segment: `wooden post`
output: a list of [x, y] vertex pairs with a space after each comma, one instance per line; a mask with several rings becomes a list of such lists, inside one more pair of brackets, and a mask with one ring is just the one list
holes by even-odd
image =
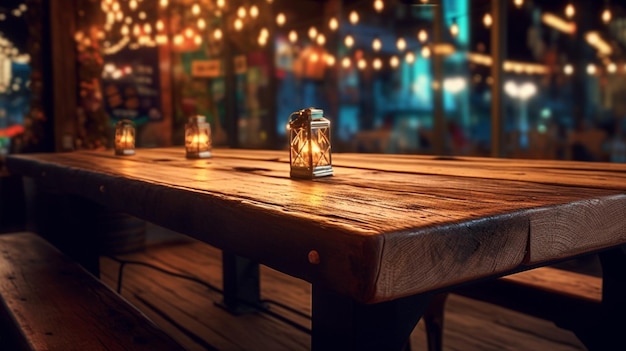
[[503, 144], [504, 140], [503, 119], [504, 115], [503, 92], [503, 63], [506, 57], [507, 44], [506, 35], [507, 24], [506, 23], [506, 1], [496, 0], [491, 1], [493, 23], [491, 29], [491, 51], [492, 59], [491, 74], [493, 81], [491, 89], [492, 96], [491, 107], [491, 157], [500, 157], [504, 156], [504, 149]]
[[259, 264], [256, 262], [225, 251], [222, 252], [223, 274], [223, 303], [218, 305], [236, 315], [250, 313], [258, 311], [258, 307], [262, 307], [260, 300], [260, 277]]
[[[444, 55], [432, 54], [433, 59], [434, 81], [435, 87], [433, 90], [433, 106], [434, 112], [433, 135], [433, 153], [436, 155], [443, 155], [446, 151], [446, 140], [445, 119], [443, 97]], [[433, 8], [434, 14], [434, 30], [433, 28], [434, 37], [433, 44], [436, 45], [443, 41], [444, 20], [443, 13], [443, 1], [439, 1]]]
[[49, 66], [49, 83], [44, 90], [51, 98], [51, 115], [46, 117], [53, 119], [55, 151], [67, 151], [73, 149], [73, 140], [76, 134], [77, 83], [76, 74], [76, 58], [74, 38], [76, 27], [77, 6], [74, 0], [66, 1], [50, 1], [48, 14], [49, 22], [50, 47]]

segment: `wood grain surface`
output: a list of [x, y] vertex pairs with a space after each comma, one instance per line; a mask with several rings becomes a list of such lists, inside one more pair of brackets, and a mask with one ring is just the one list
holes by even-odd
[[[113, 291], [83, 269], [41, 238], [31, 233], [0, 235], [0, 296], [2, 317], [8, 316], [8, 324], [16, 326], [16, 333], [8, 335], [20, 339], [15, 341], [19, 349], [32, 350], [182, 350], [182, 348], [141, 313]], [[7, 329], [3, 329], [2, 341], [4, 345], [6, 335]]]
[[[335, 176], [309, 181], [289, 179], [288, 153], [282, 151], [215, 149], [213, 158], [206, 160], [186, 160], [182, 148], [139, 149], [134, 157], [115, 157], [110, 151], [9, 156], [6, 163], [11, 172], [33, 177], [64, 192], [77, 194], [194, 237], [215, 246], [259, 261], [281, 271], [350, 296], [362, 302], [379, 302], [506, 272], [527, 263], [544, 262], [625, 243], [626, 165], [568, 162], [388, 155], [333, 155]], [[308, 255], [312, 249], [320, 255], [319, 264], [309, 264]]]

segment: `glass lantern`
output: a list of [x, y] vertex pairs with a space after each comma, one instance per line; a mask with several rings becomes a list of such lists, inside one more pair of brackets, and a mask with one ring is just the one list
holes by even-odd
[[314, 108], [307, 108], [291, 114], [288, 126], [290, 137], [290, 165], [291, 169], [290, 176], [293, 178], [303, 178], [312, 179], [314, 178], [333, 175], [331, 158], [330, 125], [330, 121], [323, 116], [323, 110]]
[[211, 151], [212, 145], [210, 124], [206, 120], [205, 116], [197, 115], [198, 116], [190, 117], [185, 129], [185, 137], [186, 157], [192, 159], [203, 158], [207, 158], [211, 157]]
[[127, 119], [123, 119], [116, 123], [115, 132], [115, 155], [135, 155], [135, 129], [132, 121]]

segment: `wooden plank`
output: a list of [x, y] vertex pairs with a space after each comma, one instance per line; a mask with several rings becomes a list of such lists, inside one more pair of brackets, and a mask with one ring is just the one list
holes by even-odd
[[0, 296], [3, 302], [0, 306], [20, 331], [23, 345], [30, 350], [111, 349], [140, 350], [179, 350], [183, 349], [133, 307], [94, 277], [66, 257], [38, 236], [28, 233], [21, 233], [0, 236], [1, 253], [0, 258]]
[[[556, 178], [539, 168], [525, 181], [496, 178], [499, 163], [483, 161], [477, 166], [468, 168], [464, 163], [453, 162], [440, 174], [397, 161], [403, 157], [390, 157], [389, 162], [403, 171], [382, 172], [375, 169], [378, 162], [358, 161], [367, 167], [336, 167], [337, 176], [311, 181], [299, 181], [288, 178], [288, 165], [271, 157], [272, 152], [260, 152], [250, 159], [247, 150], [239, 151], [240, 157], [216, 157], [198, 162], [164, 156], [160, 149], [151, 149], [137, 157], [113, 157], [110, 152], [10, 156], [8, 163], [13, 171], [37, 177], [64, 191], [77, 194], [189, 235], [216, 246], [256, 260], [297, 277], [329, 287], [364, 302], [378, 302], [507, 271], [522, 263], [529, 244], [529, 238], [549, 247], [547, 259], [563, 257], [561, 245], [541, 239], [549, 232], [541, 226], [541, 221], [558, 213], [563, 223], [576, 220], [581, 213], [592, 213], [598, 222], [590, 222], [586, 230], [595, 228], [596, 223], [617, 223], [620, 217], [614, 215], [625, 202], [622, 190], [573, 186], [580, 179], [590, 186], [594, 182], [577, 175]], [[594, 239], [583, 231], [575, 245], [581, 251], [594, 250], [616, 244], [612, 237], [620, 228], [612, 226], [607, 235]], [[320, 264], [310, 264], [308, 257], [313, 249], [320, 259]], [[616, 171], [613, 182], [624, 176]], [[464, 172], [474, 172], [476, 176], [463, 176]]]

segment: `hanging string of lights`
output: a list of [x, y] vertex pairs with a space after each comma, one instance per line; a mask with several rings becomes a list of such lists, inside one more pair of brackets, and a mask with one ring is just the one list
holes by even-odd
[[[98, 38], [102, 40], [102, 49], [105, 55], [113, 54], [126, 47], [134, 49], [144, 46], [151, 46], [172, 44], [174, 49], [193, 51], [198, 48], [206, 41], [223, 41], [225, 29], [237, 32], [255, 33], [256, 45], [263, 47], [270, 41], [270, 32], [260, 19], [265, 7], [260, 4], [241, 3], [230, 8], [231, 2], [226, 0], [199, 0], [191, 5], [169, 0], [160, 0], [156, 2], [141, 0], [101, 0], [101, 7], [105, 20]], [[392, 56], [388, 63], [392, 68], [397, 66], [401, 57], [410, 65], [419, 58], [428, 59], [434, 54], [448, 55], [454, 52], [454, 45], [445, 45], [440, 47], [429, 42], [428, 31], [423, 28], [415, 32], [418, 48], [412, 48], [406, 38], [401, 36], [396, 39], [397, 56]], [[322, 48], [327, 44], [327, 39], [323, 32], [314, 26], [309, 26], [305, 36], [296, 29], [302, 27], [302, 23], [293, 23], [291, 29], [287, 28], [290, 21], [285, 13], [279, 11], [274, 18], [278, 30], [284, 33], [291, 44], [306, 40]], [[576, 10], [574, 4], [570, 2], [564, 7], [562, 16], [546, 12], [542, 16], [543, 23], [564, 33], [573, 33], [577, 29], [575, 24]], [[597, 31], [585, 34], [587, 42], [605, 56], [610, 55], [610, 46]], [[356, 49], [357, 38], [349, 29], [345, 29], [341, 42], [348, 51]], [[357, 26], [362, 20], [360, 12], [356, 8], [347, 10], [346, 22], [348, 26]], [[380, 70], [383, 66], [381, 57], [370, 57], [370, 63], [357, 61], [355, 67], [363, 69], [369, 67]], [[534, 69], [532, 65], [520, 68], [520, 64], [506, 65], [513, 72], [521, 72], [529, 74], [545, 74], [545, 70]], [[603, 23], [608, 25], [614, 18], [609, 0], [605, 0], [604, 7], [600, 15]], [[462, 15], [455, 14], [448, 29], [451, 38], [453, 39], [461, 32], [457, 20]], [[338, 32], [343, 22], [337, 17], [331, 17], [326, 24], [331, 32]], [[371, 48], [374, 54], [382, 52], [384, 43], [379, 36], [371, 40]], [[386, 9], [385, 0], [372, 0], [371, 5], [375, 13], [380, 14]], [[490, 12], [486, 12], [481, 18], [485, 28], [491, 28], [494, 19]], [[90, 36], [77, 32], [74, 39], [87, 45], [91, 39]], [[330, 66], [335, 64], [335, 59], [331, 54], [324, 52], [324, 62]], [[520, 10], [527, 4], [522, 0], [512, 0], [513, 5]], [[618, 69], [609, 69], [609, 65], [616, 63], [605, 60], [606, 73], [615, 73]], [[14, 16], [26, 10], [25, 5], [11, 10]], [[341, 59], [342, 65], [351, 63], [349, 56]], [[421, 4], [430, 5], [429, 0], [420, 0]], [[268, 5], [272, 5], [273, 0], [266, 0]]]

